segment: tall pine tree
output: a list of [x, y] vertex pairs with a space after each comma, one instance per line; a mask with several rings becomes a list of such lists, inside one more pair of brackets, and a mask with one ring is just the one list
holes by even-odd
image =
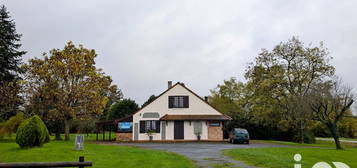
[[23, 51], [20, 51], [21, 44], [19, 43], [21, 34], [16, 33], [16, 28], [14, 22], [9, 15], [9, 13], [4, 5], [2, 5], [0, 11], [0, 120], [6, 120], [10, 117], [16, 114], [21, 103], [21, 98], [19, 95], [20, 89], [19, 82], [21, 78], [19, 76], [22, 72], [20, 65], [21, 65], [21, 57], [27, 52]]

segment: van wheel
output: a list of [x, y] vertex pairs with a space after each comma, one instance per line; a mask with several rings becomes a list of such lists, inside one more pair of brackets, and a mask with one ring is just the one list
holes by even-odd
[[246, 143], [249, 144], [250, 144], [248, 140]]

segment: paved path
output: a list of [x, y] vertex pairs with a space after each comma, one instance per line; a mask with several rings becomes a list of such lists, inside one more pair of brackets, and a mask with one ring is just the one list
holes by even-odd
[[[357, 140], [348, 140], [340, 139], [340, 142], [355, 143], [357, 143]], [[316, 140], [330, 141], [334, 141], [334, 139], [332, 138], [316, 138]]]
[[216, 143], [117, 143], [117, 145], [137, 146], [145, 148], [155, 149], [173, 152], [183, 155], [191, 159], [196, 162], [199, 167], [204, 168], [210, 168], [213, 164], [234, 163], [234, 167], [245, 168], [254, 168], [251, 166], [249, 166], [239, 161], [234, 160], [222, 154], [222, 150], [228, 149], [243, 148], [248, 148], [271, 147], [286, 147], [286, 145], [282, 145], [257, 143], [251, 143], [250, 145], [242, 144], [217, 143]]
[[[355, 143], [357, 143], [357, 140], [350, 140], [340, 139], [340, 142]], [[336, 141], [332, 138], [316, 138], [316, 140], [329, 141]]]

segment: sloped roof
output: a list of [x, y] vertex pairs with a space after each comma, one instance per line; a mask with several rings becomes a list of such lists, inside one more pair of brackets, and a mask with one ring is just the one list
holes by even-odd
[[[170, 90], [178, 85], [180, 85], [184, 88], [190, 92], [195, 96], [215, 110], [223, 116], [227, 117], [229, 119], [227, 120], [232, 120], [232, 118], [224, 114], [217, 109], [206, 101], [201, 97], [199, 96], [191, 90], [184, 85], [183, 83], [178, 82], [163, 92], [159, 95], [152, 101], [148, 104], [144, 106], [137, 111], [132, 114], [133, 115], [139, 112], [147, 106], [154, 102], [157, 99], [163, 95]], [[219, 114], [218, 116], [220, 116]]]
[[97, 126], [110, 125], [115, 125], [119, 122], [132, 122], [133, 120], [133, 115], [131, 114], [132, 115], [128, 115], [128, 116], [113, 120], [104, 121], [100, 121], [95, 123]]

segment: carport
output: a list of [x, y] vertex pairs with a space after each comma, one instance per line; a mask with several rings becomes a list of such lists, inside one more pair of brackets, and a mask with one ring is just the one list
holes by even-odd
[[[132, 139], [132, 128], [124, 129], [118, 128], [122, 125], [120, 124], [128, 124], [128, 122], [131, 126], [133, 118], [132, 115], [130, 115], [125, 117], [114, 120], [104, 121], [96, 122], [96, 140], [99, 141], [113, 141], [117, 140], [122, 141], [131, 141]], [[114, 133], [114, 135], [112, 138], [112, 133]], [[101, 134], [102, 137], [101, 138], [99, 134]]]
[[[98, 142], [101, 138], [102, 141], [115, 141], [115, 135], [113, 139], [111, 134], [113, 130], [115, 133], [117, 129], [115, 120], [110, 120], [112, 121], [106, 121], [96, 122], [96, 139]], [[101, 136], [103, 137], [99, 138], [99, 136], [100, 132], [102, 134]], [[106, 132], [108, 132], [108, 136], [106, 139]]]

